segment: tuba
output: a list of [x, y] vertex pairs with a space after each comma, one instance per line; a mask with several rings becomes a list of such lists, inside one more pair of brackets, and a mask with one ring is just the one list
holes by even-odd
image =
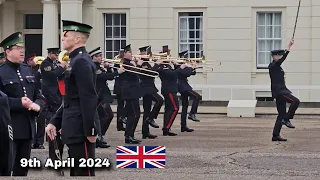
[[41, 65], [41, 64], [45, 59], [46, 58], [39, 56], [37, 56], [33, 58], [33, 62], [34, 60], [35, 64], [40, 65]]
[[60, 52], [58, 56], [58, 61], [60, 62], [64, 62], [62, 61], [67, 62], [69, 61], [69, 53], [65, 50], [64, 50]]

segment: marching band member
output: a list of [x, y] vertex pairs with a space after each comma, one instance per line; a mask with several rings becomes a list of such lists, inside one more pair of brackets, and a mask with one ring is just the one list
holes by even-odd
[[46, 132], [52, 141], [55, 139], [57, 131], [61, 130], [62, 142], [68, 146], [68, 153], [70, 158], [74, 158], [75, 162], [75, 166], [70, 169], [70, 176], [95, 176], [95, 171], [94, 167], [83, 168], [79, 166], [79, 160], [82, 158], [95, 158], [95, 154], [97, 130], [96, 123], [98, 117], [96, 109], [97, 109], [98, 97], [95, 89], [96, 75], [96, 67], [86, 50], [85, 45], [89, 37], [92, 27], [86, 24], [70, 21], [62, 20], [63, 26], [63, 32], [62, 41], [64, 49], [69, 53], [70, 62], [66, 71], [64, 80], [66, 89], [63, 103], [49, 123], [46, 128]]
[[98, 94], [98, 111], [101, 129], [101, 135], [100, 133], [97, 139], [96, 147], [105, 148], [106, 148], [110, 147], [104, 139], [106, 132], [110, 125], [112, 119], [113, 119], [114, 115], [110, 105], [113, 101], [113, 99], [110, 90], [108, 86], [107, 80], [114, 80], [120, 74], [124, 71], [123, 67], [120, 67], [118, 71], [110, 72], [111, 71], [106, 71], [110, 64], [104, 63], [103, 67], [101, 67], [102, 63], [103, 63], [102, 58], [102, 52], [100, 47], [99, 47], [89, 52], [89, 53], [92, 59], [96, 66], [97, 70], [96, 72], [97, 76], [96, 86], [96, 90]]
[[[156, 124], [154, 119], [156, 119], [163, 104], [163, 98], [158, 94], [158, 90], [155, 85], [154, 80], [155, 82], [155, 78], [141, 75], [140, 78], [140, 85], [142, 89], [143, 93], [143, 105], [144, 111], [143, 115], [142, 134], [142, 138], [144, 139], [148, 138], [151, 139], [155, 139], [157, 136], [150, 133], [149, 127], [149, 123], [152, 127], [156, 128], [160, 127]], [[150, 60], [148, 59], [142, 58], [143, 62], [141, 66], [144, 69], [155, 71], [159, 68], [159, 64], [156, 64], [152, 67], [148, 61]], [[140, 52], [141, 55], [145, 55], [147, 54], [147, 50], [151, 52], [151, 48], [150, 46], [147, 46], [139, 48]], [[152, 101], [156, 102], [151, 111]]]
[[[33, 139], [32, 145], [32, 149], [45, 149], [44, 145], [43, 147], [44, 142], [45, 128], [45, 119], [43, 111], [45, 111], [45, 106], [44, 106], [39, 114], [38, 118], [37, 116], [36, 119], [36, 131], [35, 136]], [[26, 58], [26, 63], [32, 70], [36, 80], [35, 85], [36, 83], [36, 87], [39, 91], [41, 88], [41, 74], [39, 70], [39, 64], [38, 64], [33, 60], [36, 56], [36, 54], [34, 52], [31, 56]]]
[[[181, 68], [175, 69], [172, 68], [171, 65], [167, 64], [160, 64], [160, 66], [158, 70], [160, 79], [161, 79], [161, 92], [164, 97], [165, 105], [164, 119], [163, 128], [163, 135], [166, 136], [175, 136], [178, 134], [171, 132], [171, 127], [178, 113], [179, 109], [179, 103], [177, 95], [178, 89], [178, 88], [177, 82], [178, 74], [185, 65], [181, 66]], [[165, 63], [170, 63], [167, 61], [162, 61]]]
[[[139, 99], [141, 96], [141, 89], [139, 81], [139, 77], [138, 74], [131, 72], [125, 71], [125, 72], [121, 74], [123, 82], [122, 81], [121, 92], [121, 99], [125, 100], [125, 107], [127, 120], [125, 132], [125, 143], [130, 144], [138, 144], [142, 141], [136, 139], [134, 136], [134, 133], [139, 120], [141, 111], [140, 110]], [[124, 53], [123, 62], [124, 65], [132, 66], [136, 66], [135, 62], [132, 59], [131, 45], [127, 45], [124, 49]], [[125, 66], [125, 69], [136, 71], [134, 68], [132, 68]], [[138, 61], [138, 65], [142, 65], [142, 61]]]
[[[60, 106], [62, 102], [63, 96], [59, 90], [58, 80], [63, 78], [65, 70], [67, 63], [63, 61], [58, 63], [58, 55], [61, 49], [57, 48], [47, 48], [47, 52], [48, 54], [46, 59], [44, 59], [40, 66], [40, 69], [42, 77], [42, 92], [46, 99], [47, 105], [46, 122], [44, 123], [48, 124], [50, 120], [54, 115]], [[48, 138], [46, 138], [48, 142], [49, 146], [49, 157], [54, 160], [59, 160], [55, 153], [54, 142]], [[64, 145], [62, 141], [60, 132], [57, 132], [56, 142], [61, 156], [63, 155], [63, 151]], [[57, 169], [57, 173], [58, 175], [61, 169]]]
[[5, 55], [2, 51], [2, 53], [0, 53], [0, 65], [2, 65], [5, 61]]
[[35, 118], [41, 109], [43, 97], [40, 92], [36, 87], [36, 81], [31, 68], [24, 64], [24, 56], [25, 48], [21, 32], [16, 32], [4, 39], [0, 44], [0, 46], [4, 48], [6, 56], [6, 62], [0, 66], [0, 90], [8, 96], [10, 108], [10, 114], [12, 122], [13, 134], [13, 155], [14, 159], [13, 176], [27, 176], [28, 172], [28, 167], [22, 167], [20, 161], [23, 158], [30, 159], [31, 145], [35, 132]]
[[[117, 130], [120, 131], [125, 131], [124, 125], [126, 121], [125, 100], [121, 99], [121, 94], [122, 78], [121, 74], [117, 77], [116, 77], [113, 90], [113, 94], [117, 95], [116, 96], [117, 102]], [[119, 58], [123, 59], [123, 50], [120, 50], [119, 53]], [[119, 66], [118, 68], [120, 68]]]
[[[276, 99], [276, 103], [278, 112], [278, 116], [274, 126], [273, 133], [272, 141], [288, 141], [280, 136], [280, 132], [283, 124], [290, 128], [296, 128], [291, 124], [290, 119], [294, 119], [293, 118], [298, 107], [300, 102], [299, 99], [292, 95], [292, 92], [286, 87], [285, 82], [285, 74], [281, 66], [287, 57], [293, 44], [294, 44], [294, 40], [292, 38], [288, 45], [288, 50], [274, 50], [270, 52], [274, 60], [269, 64], [269, 73], [271, 81], [271, 85], [272, 97]], [[286, 109], [286, 104], [287, 102], [291, 104], [287, 113]]]
[[[187, 78], [191, 76], [196, 74], [195, 67], [194, 69], [195, 64], [193, 64], [193, 67], [186, 62], [184, 63], [187, 67], [184, 70], [179, 72], [178, 79], [178, 88], [179, 92], [181, 95], [182, 104], [181, 121], [181, 132], [190, 132], [194, 131], [194, 130], [187, 127], [187, 123], [186, 121], [188, 108], [189, 102], [189, 97], [194, 100], [193, 101], [191, 111], [190, 111], [188, 119], [190, 119], [194, 121], [199, 122], [195, 115], [197, 112], [198, 106], [200, 101], [202, 97], [197, 92], [193, 91], [191, 86], [189, 84]], [[188, 51], [184, 51], [179, 53], [179, 57], [182, 58], [186, 58]], [[175, 67], [178, 68], [178, 66]]]

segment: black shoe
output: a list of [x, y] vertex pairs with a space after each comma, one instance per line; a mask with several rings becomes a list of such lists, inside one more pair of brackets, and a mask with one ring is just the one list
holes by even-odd
[[146, 121], [150, 124], [148, 125], [152, 126], [154, 128], [159, 128], [159, 125], [157, 125], [154, 119], [149, 118], [148, 117]]
[[125, 137], [125, 143], [128, 144], [139, 144], [140, 142], [135, 139], [134, 139], [131, 137]]
[[109, 148], [110, 146], [110, 145], [102, 143], [100, 139], [97, 139], [96, 142], [96, 148]]
[[282, 120], [282, 124], [285, 125], [289, 128], [295, 128], [295, 126], [293, 126], [291, 122], [289, 121], [291, 120]]
[[188, 119], [189, 119], [196, 122], [200, 122], [201, 121], [196, 118], [195, 114], [189, 114]]
[[163, 136], [176, 136], [177, 134], [170, 131], [163, 131]]
[[46, 148], [42, 145], [40, 145], [39, 144], [38, 149], [44, 149]]
[[274, 136], [276, 137], [272, 137], [272, 141], [287, 141], [287, 139], [285, 139], [280, 136]]
[[99, 137], [101, 142], [104, 144], [108, 144], [107, 143], [103, 136], [101, 134]]
[[181, 127], [181, 132], [193, 132], [194, 130], [195, 129], [191, 129], [187, 127]]
[[141, 142], [143, 141], [137, 139], [134, 137], [132, 137], [132, 138], [140, 143]]
[[117, 127], [117, 130], [120, 131], [125, 131], [125, 128], [123, 127]]
[[39, 145], [38, 144], [34, 144], [30, 147], [33, 149], [38, 149], [39, 147]]
[[149, 139], [153, 139], [157, 138], [157, 136], [149, 133], [150, 134], [144, 135], [142, 135], [143, 140], [144, 139], [149, 138]]

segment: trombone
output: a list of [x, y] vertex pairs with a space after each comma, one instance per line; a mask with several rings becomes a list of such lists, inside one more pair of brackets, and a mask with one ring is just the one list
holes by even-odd
[[[107, 62], [112, 63], [114, 68], [118, 68], [120, 67], [116, 67], [113, 65], [119, 64], [119, 65], [124, 67], [125, 71], [134, 73], [142, 75], [151, 77], [155, 78], [159, 76], [159, 73], [156, 71], [154, 71], [142, 68], [136, 67], [132, 65], [132, 66], [124, 64], [121, 61], [121, 59], [105, 59], [104, 57], [103, 62]], [[146, 74], [148, 73], [138, 72], [139, 71], [143, 71], [155, 74], [156, 75]], [[127, 67], [128, 67], [132, 69], [139, 70], [137, 71], [131, 70], [126, 68]]]
[[58, 56], [58, 60], [60, 63], [64, 61], [65, 62], [69, 62], [69, 53], [65, 50], [64, 50], [60, 52]]
[[33, 62], [34, 60], [35, 64], [39, 65], [43, 64], [42, 63], [45, 59], [45, 57], [37, 56], [33, 58]]

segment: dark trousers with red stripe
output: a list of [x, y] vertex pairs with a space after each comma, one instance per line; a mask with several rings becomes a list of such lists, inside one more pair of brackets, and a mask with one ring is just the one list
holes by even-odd
[[[148, 135], [150, 131], [149, 130], [149, 124], [146, 120], [148, 119], [146, 118], [155, 119], [157, 118], [164, 101], [162, 97], [157, 93], [153, 93], [151, 94], [147, 94], [143, 96], [143, 105], [144, 111], [143, 115], [142, 134]], [[152, 101], [156, 102], [155, 103], [151, 111]]]
[[181, 118], [181, 127], [187, 127], [186, 118], [187, 120], [187, 114], [189, 103], [189, 96], [191, 100], [192, 99], [193, 99], [192, 108], [191, 106], [190, 114], [196, 114], [198, 109], [199, 103], [202, 97], [201, 95], [196, 92], [192, 90], [189, 91], [181, 92], [182, 107]]
[[98, 110], [99, 117], [100, 121], [101, 131], [101, 135], [103, 135], [103, 137], [106, 133], [114, 116], [114, 114], [109, 103], [106, 103], [104, 102], [99, 105], [97, 110]]
[[167, 94], [163, 94], [165, 102], [165, 111], [164, 116], [163, 131], [169, 131], [178, 113], [179, 109], [179, 103], [178, 98], [176, 93], [165, 93]]
[[125, 136], [130, 137], [134, 137], [134, 133], [136, 129], [140, 116], [141, 112], [140, 110], [139, 99], [128, 99], [126, 100], [125, 101], [125, 109], [126, 113], [127, 121], [125, 132]]
[[123, 124], [121, 120], [119, 119], [122, 118], [126, 117], [126, 114], [125, 101], [121, 99], [121, 96], [117, 94], [116, 96], [117, 102], [117, 128], [123, 128]]
[[74, 158], [75, 163], [75, 167], [71, 168], [70, 169], [70, 176], [95, 176], [95, 168], [79, 167], [79, 162], [81, 163], [81, 161], [79, 161], [81, 158], [89, 159], [90, 158], [95, 159], [95, 153], [96, 143], [92, 143], [86, 139], [86, 140], [80, 143], [72, 144], [68, 144], [68, 153], [70, 158]]
[[[273, 132], [273, 136], [279, 136], [282, 126], [282, 120], [286, 120], [293, 119], [294, 116], [296, 111], [299, 106], [300, 102], [298, 98], [297, 98], [291, 94], [286, 94], [288, 95], [279, 95], [276, 99], [277, 110], [278, 112], [277, 120], [276, 120]], [[290, 103], [290, 106], [288, 111], [287, 113], [286, 107], [286, 103]]]

